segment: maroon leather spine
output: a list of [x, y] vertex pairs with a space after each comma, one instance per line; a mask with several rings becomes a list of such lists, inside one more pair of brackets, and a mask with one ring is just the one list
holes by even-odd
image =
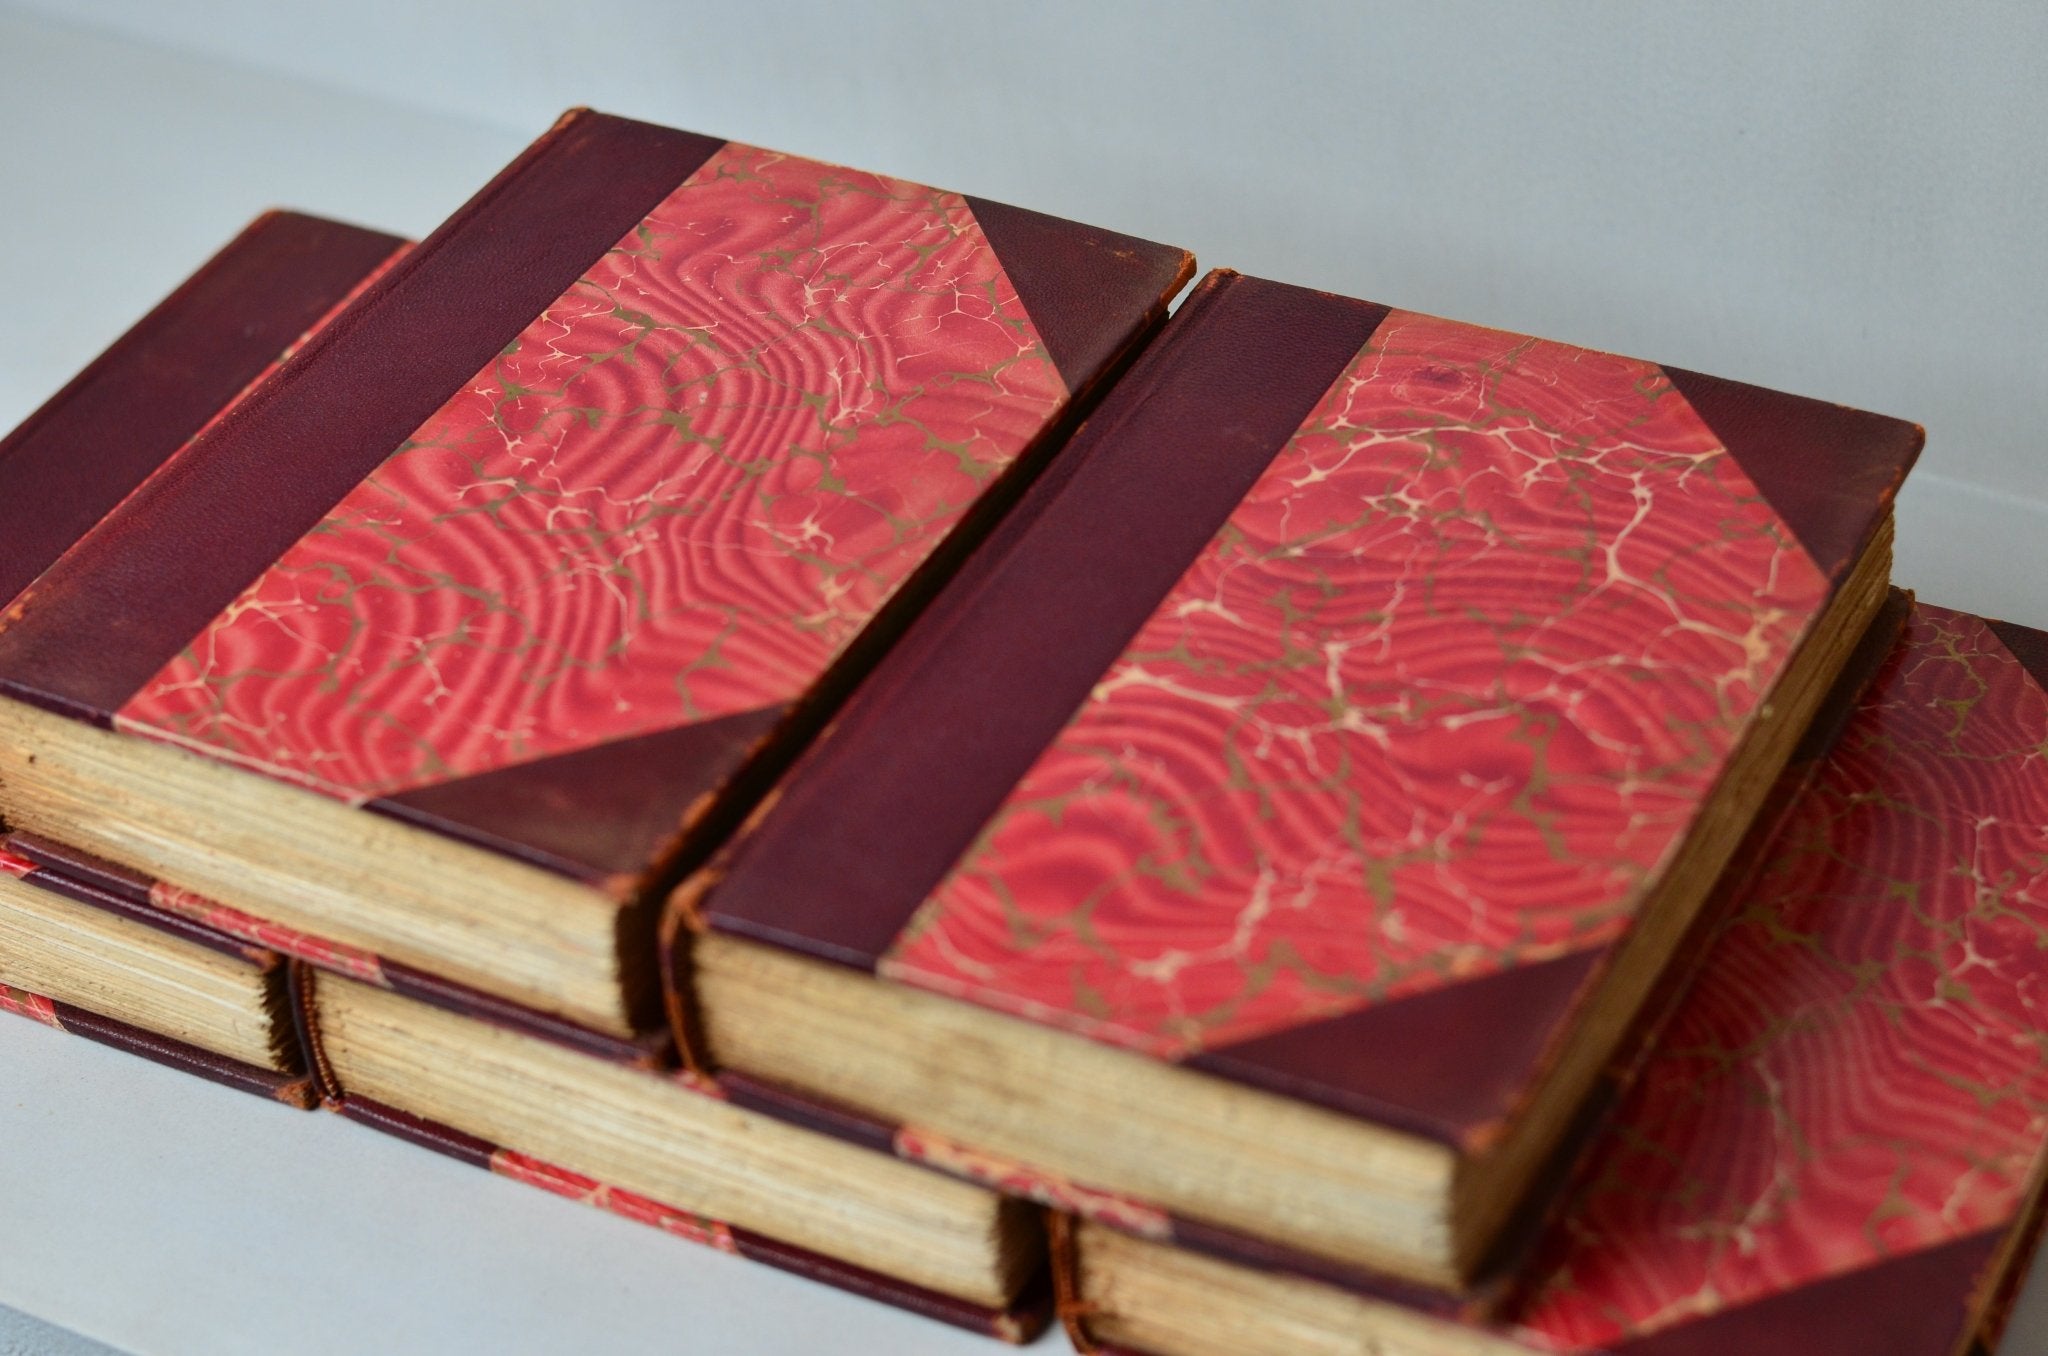
[[[1386, 314], [1385, 307], [1218, 271], [1205, 278], [1102, 406], [875, 671], [739, 843], [695, 883], [703, 924], [869, 970], [953, 861]], [[1141, 416], [1147, 436], [1124, 436]]]
[[0, 607], [17, 598], [71, 546], [179, 449], [301, 335], [402, 246], [396, 237], [294, 212], [271, 211], [255, 221], [4, 439], [0, 439], [0, 544]]

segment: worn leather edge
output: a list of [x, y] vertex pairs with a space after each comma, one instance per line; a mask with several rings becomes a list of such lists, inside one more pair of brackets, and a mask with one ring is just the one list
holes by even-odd
[[502, 853], [605, 890], [614, 878], [636, 879], [652, 861], [674, 851], [682, 834], [771, 736], [788, 708], [774, 705], [660, 730], [470, 776], [416, 786], [367, 803], [366, 809]]
[[1533, 962], [1192, 1054], [1179, 1062], [1189, 1068], [1445, 1144], [1465, 1154], [1481, 1153], [1513, 1111], [1611, 949], [1596, 945]]
[[1890, 510], [1897, 492], [1924, 446], [1924, 429], [1890, 417], [1665, 365], [1662, 370], [1695, 413], [1710, 427], [1773, 511], [1835, 587], [1840, 585]]
[[1194, 257], [1184, 250], [970, 195], [964, 198], [1069, 391], [1085, 387], [1146, 324], [1146, 316], [1160, 312], [1193, 273]]

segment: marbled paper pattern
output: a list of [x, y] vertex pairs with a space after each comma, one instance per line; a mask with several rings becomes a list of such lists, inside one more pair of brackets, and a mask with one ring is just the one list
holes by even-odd
[[62, 1030], [62, 1024], [52, 1000], [39, 994], [0, 984], [0, 1010], [30, 1019], [43, 1025]]
[[199, 923], [251, 945], [279, 953], [381, 987], [389, 987], [380, 959], [375, 954], [248, 914], [191, 891], [158, 880], [150, 885], [149, 900], [154, 907]]
[[1402, 312], [1386, 319], [899, 939], [884, 974], [1170, 1057], [1605, 941], [1624, 929], [1643, 887], [1683, 839], [1719, 771], [1827, 596], [1827, 583], [1712, 433], [1654, 365]]
[[354, 801], [645, 733], [788, 701], [805, 690], [1067, 397], [1063, 383], [966, 203], [954, 194], [730, 144], [688, 179], [234, 603], [118, 713], [120, 727], [183, 743]]
[[497, 1149], [490, 1158], [490, 1169], [495, 1173], [616, 1214], [686, 1239], [729, 1252], [738, 1251], [728, 1225], [618, 1188], [544, 1160], [511, 1150]]
[[1655, 1330], [2010, 1222], [2048, 1137], [2048, 707], [2048, 699], [1978, 618], [1921, 606], [1900, 648], [1847, 727], [1818, 784], [1794, 809], [1747, 904], [1718, 938], [1706, 966], [1591, 1160], [1593, 1169], [1534, 1274], [1547, 1277], [1522, 1319], [1537, 1336], [1592, 1345]]

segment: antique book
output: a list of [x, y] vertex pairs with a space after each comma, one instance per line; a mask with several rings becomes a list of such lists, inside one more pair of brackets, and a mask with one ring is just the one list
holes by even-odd
[[324, 1101], [354, 1120], [507, 1176], [620, 1213], [674, 1234], [798, 1273], [947, 1322], [1021, 1343], [1040, 1332], [1051, 1314], [1044, 1236], [1036, 1206], [735, 1105], [712, 1082], [687, 1073], [634, 1068], [293, 962], [295, 1012]]
[[[3, 440], [0, 467], [13, 489], [0, 499], [0, 602], [20, 599], [80, 535], [112, 510], [398, 258], [406, 246], [396, 237], [299, 213], [275, 211], [262, 215]], [[302, 1107], [312, 1094], [289, 1019], [281, 957], [258, 939], [234, 936], [153, 904], [147, 880], [56, 844], [18, 835], [0, 842], [0, 1007], [225, 1084]]]
[[397, 257], [404, 243], [392, 236], [298, 213], [275, 210], [260, 217], [0, 442], [0, 472], [9, 488], [0, 497], [0, 605], [15, 601], [75, 542], [258, 379], [275, 369], [285, 352]]
[[1893, 495], [1922, 443], [1912, 424], [1670, 368], [1225, 273], [1212, 275], [745, 827], [676, 892], [666, 937], [675, 1023], [695, 1065], [838, 1102], [902, 1127], [901, 1141], [1066, 1207], [1231, 1255], [1266, 1255], [1448, 1291], [1472, 1282], [1537, 1180], [1886, 592]]
[[1086, 1222], [1067, 1229], [1059, 1250], [1066, 1312], [1082, 1345], [1171, 1356], [1256, 1349], [1419, 1356], [1598, 1351], [1640, 1356], [1852, 1352], [1862, 1356], [1949, 1356], [1996, 1332], [2039, 1236], [2048, 1160], [2048, 1036], [2040, 1000], [2048, 948], [2048, 635], [1923, 604], [1803, 794], [1791, 800], [1737, 907], [1709, 939], [1696, 975], [1582, 1166], [1497, 1324], [1465, 1327], [1332, 1285], [1231, 1264]]
[[939, 189], [580, 110], [568, 115], [218, 423], [75, 543], [0, 620], [0, 808], [13, 822], [299, 932], [628, 1041], [664, 1025], [653, 935], [664, 891], [737, 820], [1152, 331], [1193, 266], [1185, 252]]
[[312, 1095], [291, 1017], [283, 957], [149, 904], [146, 889], [120, 871], [64, 853], [76, 870], [53, 870], [35, 842], [0, 840], [0, 1007], [205, 1078], [303, 1108], [312, 1105]]

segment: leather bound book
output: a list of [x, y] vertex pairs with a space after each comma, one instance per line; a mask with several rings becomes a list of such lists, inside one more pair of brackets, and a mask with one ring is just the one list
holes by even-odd
[[689, 1074], [633, 1068], [293, 962], [295, 1014], [324, 1102], [355, 1121], [514, 1179], [627, 1216], [672, 1234], [791, 1271], [946, 1322], [1019, 1343], [1038, 1335], [1052, 1315], [1044, 1241], [1036, 1208], [872, 1150], [761, 1115], [728, 1100], [714, 1083]]
[[1221, 272], [1211, 276], [733, 842], [677, 892], [668, 929], [676, 1025], [695, 1065], [841, 1102], [1018, 1191], [1191, 1246], [1449, 1293], [1473, 1282], [1550, 1162], [1886, 592], [1893, 495], [1922, 443], [1912, 424], [1666, 367]]
[[393, 236], [295, 212], [275, 211], [262, 215], [10, 434], [0, 439], [0, 474], [8, 489], [0, 497], [0, 605], [15, 601], [82, 536], [253, 384], [276, 368], [285, 354], [401, 254], [405, 243]]
[[736, 822], [1157, 324], [1193, 266], [1183, 251], [904, 181], [587, 111], [569, 113], [275, 374], [66, 552], [0, 620], [0, 776], [9, 820], [275, 923], [628, 1042], [663, 1026], [653, 935], [661, 897]]
[[0, 840], [0, 1008], [226, 1085], [302, 1108], [312, 1105], [313, 1095], [291, 1019], [283, 959], [278, 954], [148, 904], [146, 888], [119, 870], [73, 855], [76, 870], [59, 872], [23, 851], [20, 841]]
[[1698, 975], [1591, 1149], [1498, 1324], [1465, 1327], [1333, 1286], [1230, 1264], [1084, 1222], [1061, 1242], [1066, 1311], [1082, 1345], [1176, 1356], [1259, 1349], [1483, 1356], [1525, 1351], [1654, 1356], [1838, 1352], [1869, 1356], [1949, 1356], [1995, 1338], [2039, 1236], [2048, 1162], [2048, 1048], [2039, 999], [2048, 963], [2048, 635], [1923, 604], [1804, 793], [1791, 804], [1738, 906], [1707, 942]]

